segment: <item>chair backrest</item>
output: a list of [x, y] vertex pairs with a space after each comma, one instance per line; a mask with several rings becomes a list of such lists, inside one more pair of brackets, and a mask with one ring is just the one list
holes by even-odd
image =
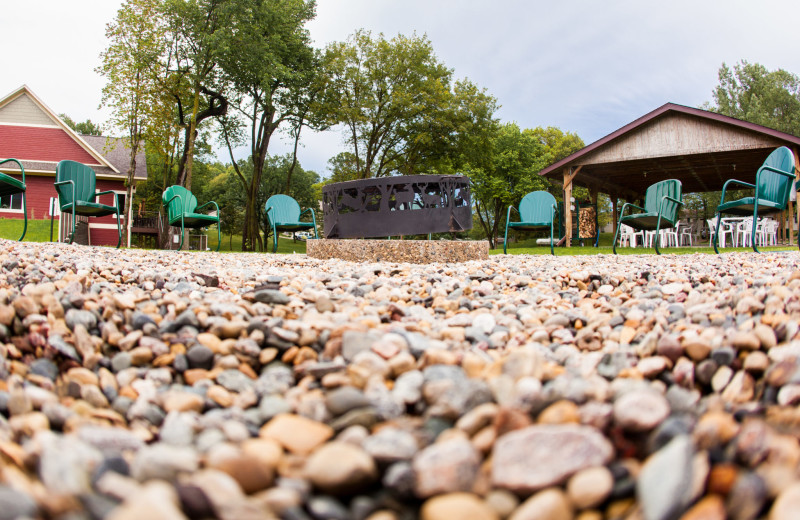
[[554, 196], [548, 192], [544, 191], [538, 191], [529, 193], [523, 197], [519, 205], [520, 220], [523, 222], [540, 223], [550, 223], [553, 218], [555, 211], [552, 207], [557, 204]]
[[[167, 188], [162, 195], [162, 204], [167, 208], [168, 218], [171, 221], [176, 218], [180, 218], [182, 209], [185, 215], [193, 212], [197, 206], [197, 199], [191, 192], [184, 187], [179, 185], [174, 185]], [[176, 195], [180, 197], [169, 201]]]
[[[67, 160], [62, 160], [57, 165], [55, 182], [73, 181], [74, 185], [74, 196], [77, 201], [82, 201], [86, 202], [93, 201], [96, 190], [96, 178], [95, 173], [90, 167], [78, 162]], [[68, 184], [56, 186], [56, 190], [59, 196], [59, 204], [62, 209], [73, 202], [72, 198], [73, 194], [72, 187]]]
[[288, 195], [278, 194], [270, 197], [265, 204], [265, 210], [270, 222], [283, 223], [290, 223], [299, 222], [301, 209], [297, 201]]
[[[786, 207], [788, 200], [792, 183], [792, 179], [769, 170], [760, 170], [757, 178], [759, 199], [765, 199], [780, 205], [782, 210]], [[792, 152], [786, 147], [779, 147], [771, 153], [764, 162], [762, 166], [768, 166], [786, 172], [790, 174], [794, 173], [794, 158]]]
[[661, 206], [663, 197], [667, 196], [682, 202], [682, 186], [680, 181], [676, 179], [669, 179], [653, 184], [646, 189], [644, 208], [647, 213], [658, 213], [660, 210], [662, 218], [674, 224], [677, 220], [679, 204], [669, 200], [665, 201]]

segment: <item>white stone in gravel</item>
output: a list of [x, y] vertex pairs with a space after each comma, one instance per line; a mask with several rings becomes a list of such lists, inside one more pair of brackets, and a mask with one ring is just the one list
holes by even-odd
[[782, 406], [787, 406], [794, 405], [800, 402], [800, 384], [789, 384], [782, 386], [778, 393], [777, 400], [778, 404]]
[[659, 425], [670, 414], [670, 406], [665, 397], [653, 391], [630, 391], [615, 400], [613, 410], [615, 422], [625, 430], [636, 431], [648, 431]]
[[661, 287], [661, 292], [666, 295], [673, 295], [677, 294], [683, 290], [683, 283], [679, 282], [671, 283], [666, 284]]
[[638, 477], [636, 484], [636, 489], [638, 501], [642, 508], [645, 520], [667, 520], [680, 517], [681, 513], [689, 506], [692, 496], [692, 491], [694, 460], [694, 449], [690, 436], [682, 435], [676, 437], [663, 448], [647, 459]]
[[719, 367], [712, 378], [711, 383], [712, 388], [716, 393], [722, 392], [729, 383], [733, 376], [735, 372], [729, 367], [724, 365]]
[[661, 356], [656, 356], [654, 357], [644, 358], [639, 361], [636, 368], [646, 377], [654, 377], [666, 369], [668, 365], [666, 357]]
[[415, 490], [418, 497], [425, 498], [438, 494], [462, 491], [470, 491], [477, 476], [481, 460], [481, 456], [468, 440], [461, 438], [453, 439], [436, 443], [419, 452], [413, 459], [412, 464], [416, 477]]
[[493, 453], [491, 478], [494, 485], [517, 493], [528, 493], [561, 483], [581, 469], [607, 464], [614, 455], [614, 448], [599, 430], [589, 426], [571, 425], [535, 425], [508, 433], [495, 442]]

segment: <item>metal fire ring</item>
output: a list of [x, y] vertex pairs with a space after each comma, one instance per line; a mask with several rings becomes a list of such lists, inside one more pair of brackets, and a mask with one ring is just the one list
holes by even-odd
[[366, 238], [464, 231], [472, 228], [471, 206], [469, 180], [467, 176], [414, 175], [410, 176], [385, 177], [336, 183], [323, 187], [324, 238]]

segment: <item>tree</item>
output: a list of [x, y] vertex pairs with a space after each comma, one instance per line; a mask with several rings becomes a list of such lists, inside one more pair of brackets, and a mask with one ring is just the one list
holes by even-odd
[[[258, 193], [262, 183], [270, 142], [274, 133], [284, 123], [294, 123], [295, 143], [299, 140], [300, 129], [309, 122], [307, 102], [314, 96], [303, 91], [316, 83], [315, 75], [317, 67], [309, 36], [304, 24], [315, 16], [315, 4], [314, 0], [277, 0], [257, 2], [250, 0], [228, 0], [221, 11], [229, 27], [216, 36], [217, 56], [225, 79], [236, 93], [232, 101], [236, 114], [224, 119], [222, 126], [223, 139], [229, 150], [237, 176], [245, 193], [245, 211], [242, 246], [243, 251], [263, 250], [263, 244], [259, 230], [261, 211], [258, 202]], [[252, 175], [247, 176], [233, 159], [233, 145], [249, 140], [253, 167]], [[296, 153], [287, 173], [280, 191], [289, 191], [291, 173], [296, 165]]]
[[757, 63], [751, 64], [743, 60], [731, 70], [724, 62], [718, 72], [719, 84], [713, 91], [714, 105], [706, 103], [703, 108], [739, 119], [758, 124], [794, 135], [800, 135], [800, 77], [782, 69], [769, 71], [762, 65]]
[[[800, 77], [783, 69], [769, 71], [763, 65], [742, 60], [731, 69], [724, 62], [718, 72], [719, 83], [713, 90], [713, 104], [705, 102], [701, 108], [791, 134], [796, 136], [800, 135]], [[690, 197], [683, 209], [703, 218], [712, 218], [721, 198], [721, 192], [706, 192], [698, 195], [697, 199]], [[729, 192], [732, 200], [740, 196], [747, 196], [744, 191]]]
[[414, 146], [420, 144], [415, 138], [426, 139], [416, 129], [433, 126], [446, 108], [450, 93], [451, 71], [437, 60], [429, 40], [425, 37], [399, 35], [387, 41], [382, 34], [374, 39], [369, 31], [358, 31], [345, 42], [333, 43], [326, 48], [325, 61], [329, 80], [325, 104], [330, 113], [331, 122], [344, 124], [346, 131], [345, 139], [355, 159], [358, 178], [368, 178], [388, 175], [397, 170], [404, 169], [409, 173], [408, 160]]
[[551, 162], [552, 156], [531, 129], [522, 131], [515, 123], [507, 123], [500, 126], [491, 140], [491, 151], [483, 167], [469, 168], [467, 172], [471, 179], [472, 195], [478, 220], [490, 243], [490, 248], [495, 248], [499, 228], [505, 217], [505, 213], [510, 205], [517, 205], [524, 195], [531, 191], [548, 189], [549, 183], [536, 174]]
[[89, 119], [83, 122], [76, 123], [72, 118], [67, 115], [62, 113], [63, 114], [59, 114], [59, 118], [63, 120], [71, 129], [77, 133], [82, 135], [101, 136], [102, 134], [101, 126], [94, 123]]
[[103, 91], [101, 104], [112, 108], [112, 116], [109, 124], [126, 132], [130, 154], [129, 168], [125, 179], [126, 195], [123, 216], [123, 227], [126, 231], [126, 244], [130, 247], [130, 227], [129, 218], [132, 201], [133, 178], [136, 170], [136, 157], [141, 146], [147, 120], [147, 108], [153, 100], [155, 89], [151, 73], [153, 64], [164, 49], [161, 36], [163, 29], [158, 14], [160, 5], [158, 0], [129, 0], [120, 8], [114, 21], [107, 26], [105, 34], [110, 44], [101, 55], [103, 62], [97, 70], [108, 79]]
[[229, 21], [223, 14], [224, 7], [230, 4], [230, 0], [161, 0], [164, 6], [163, 15], [168, 25], [168, 34], [170, 38], [170, 51], [164, 56], [165, 66], [169, 72], [163, 85], [169, 91], [177, 105], [178, 124], [184, 130], [183, 151], [178, 162], [177, 183], [191, 190], [195, 145], [200, 125], [204, 120], [224, 116], [228, 107], [228, 101], [223, 91], [225, 87], [219, 81], [217, 66], [218, 49], [217, 39], [230, 31]]

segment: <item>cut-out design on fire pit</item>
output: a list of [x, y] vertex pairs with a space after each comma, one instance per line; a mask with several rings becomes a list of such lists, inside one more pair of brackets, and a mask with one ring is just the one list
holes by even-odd
[[465, 231], [472, 228], [472, 223], [469, 179], [464, 176], [414, 175], [350, 181], [331, 184], [323, 188], [324, 238], [364, 238]]

